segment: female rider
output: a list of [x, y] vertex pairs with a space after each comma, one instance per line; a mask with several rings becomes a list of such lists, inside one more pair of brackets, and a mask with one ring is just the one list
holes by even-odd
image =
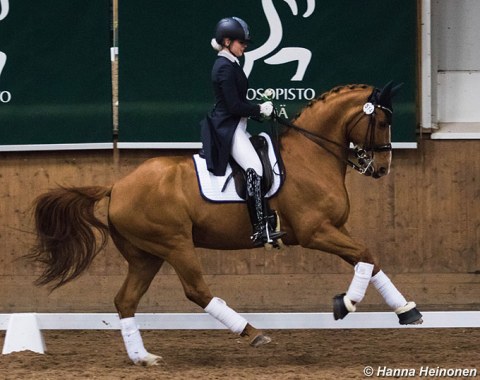
[[263, 192], [261, 184], [263, 170], [261, 162], [249, 139], [250, 135], [246, 130], [248, 118], [271, 117], [273, 110], [272, 102], [268, 101], [261, 104], [253, 104], [247, 100], [248, 80], [240, 65], [238, 58], [242, 56], [250, 39], [250, 34], [248, 26], [243, 20], [237, 17], [228, 17], [219, 21], [216, 26], [215, 37], [212, 41], [212, 46], [218, 53], [211, 74], [215, 98], [215, 104], [213, 110], [200, 122], [203, 148], [208, 170], [214, 174], [220, 176], [224, 176], [230, 155], [246, 173], [247, 181], [247, 192], [246, 201], [253, 230], [251, 238], [255, 246], [273, 243], [285, 233], [279, 231], [274, 231], [268, 220], [268, 204]]

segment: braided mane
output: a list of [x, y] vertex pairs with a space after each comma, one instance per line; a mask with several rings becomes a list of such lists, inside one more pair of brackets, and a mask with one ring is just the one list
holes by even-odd
[[371, 86], [363, 84], [362, 84], [351, 84], [347, 85], [343, 85], [337, 86], [326, 92], [325, 92], [313, 99], [303, 108], [296, 114], [292, 120], [292, 122], [296, 120], [302, 113], [306, 108], [310, 108], [311, 107], [315, 104], [320, 101], [325, 102], [330, 95], [339, 93], [343, 90], [347, 89], [345, 90], [365, 89]]

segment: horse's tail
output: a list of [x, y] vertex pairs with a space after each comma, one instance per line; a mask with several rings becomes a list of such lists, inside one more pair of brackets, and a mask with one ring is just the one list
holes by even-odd
[[107, 243], [109, 232], [108, 226], [96, 217], [94, 213], [96, 203], [105, 197], [110, 195], [111, 187], [91, 186], [93, 187], [61, 187], [40, 195], [34, 202], [35, 227], [37, 235], [37, 240], [31, 251], [25, 257], [30, 260], [44, 264], [45, 268], [40, 277], [35, 281], [35, 285], [44, 285], [54, 282], [53, 290], [64, 285], [82, 274], [90, 265], [97, 254], [104, 249]]

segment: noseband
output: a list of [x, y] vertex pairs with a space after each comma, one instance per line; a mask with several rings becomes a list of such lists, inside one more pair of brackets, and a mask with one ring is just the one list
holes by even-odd
[[388, 152], [392, 151], [392, 147], [391, 143], [381, 145], [375, 144], [375, 131], [377, 127], [375, 110], [378, 108], [384, 111], [388, 116], [387, 120], [390, 126], [393, 113], [392, 109], [377, 103], [377, 90], [375, 88], [363, 107], [361, 114], [359, 114], [356, 121], [350, 130], [347, 132], [346, 141], [350, 141], [349, 138], [352, 132], [362, 119], [365, 116], [369, 117], [369, 121], [363, 146], [356, 145], [352, 148], [347, 149], [347, 157], [351, 154], [355, 157], [355, 161], [341, 157], [327, 146], [327, 144], [335, 145], [339, 147], [344, 148], [342, 144], [311, 132], [295, 125], [289, 121], [279, 116], [274, 112], [273, 119], [279, 123], [300, 133], [318, 145], [341, 161], [345, 162], [349, 166], [360, 173], [366, 175], [372, 175], [374, 159], [374, 153], [379, 152]]

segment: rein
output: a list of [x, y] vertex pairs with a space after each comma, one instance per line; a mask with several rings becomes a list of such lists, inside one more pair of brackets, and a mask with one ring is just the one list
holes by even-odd
[[[338, 160], [345, 163], [352, 168], [362, 174], [366, 175], [372, 171], [372, 167], [374, 160], [372, 153], [379, 152], [387, 152], [392, 150], [392, 144], [376, 145], [374, 141], [375, 131], [376, 126], [375, 119], [375, 108], [379, 108], [388, 113], [390, 118], [393, 113], [391, 109], [375, 103], [371, 96], [368, 101], [364, 106], [362, 112], [353, 126], [347, 134], [347, 142], [348, 137], [361, 120], [363, 116], [369, 116], [369, 122], [363, 147], [356, 145], [352, 148], [345, 148], [344, 145], [319, 135], [297, 126], [288, 120], [279, 116], [274, 110], [273, 120], [282, 125], [297, 131], [332, 155]], [[326, 143], [334, 145], [343, 149], [347, 152], [347, 157], [351, 154], [354, 155], [357, 162], [350, 160], [352, 159], [341, 157], [326, 145]]]

